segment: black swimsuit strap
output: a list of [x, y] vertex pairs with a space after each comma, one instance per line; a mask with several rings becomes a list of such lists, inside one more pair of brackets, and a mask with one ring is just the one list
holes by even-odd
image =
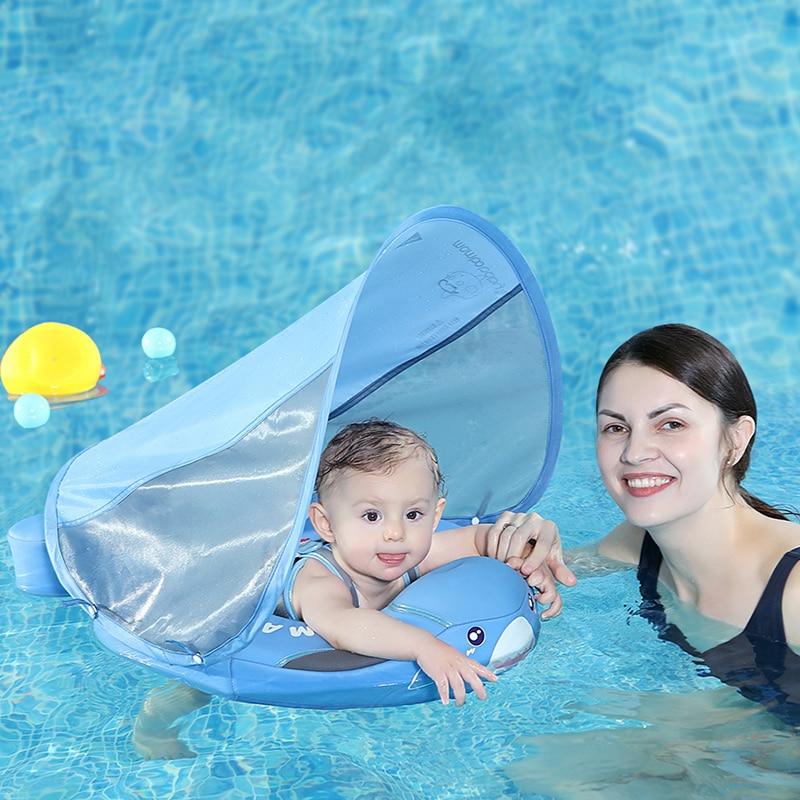
[[792, 570], [800, 560], [800, 546], [783, 555], [775, 568], [753, 613], [744, 630], [749, 636], [759, 636], [777, 642], [785, 642], [786, 638], [782, 610], [782, 601], [785, 585]]
[[658, 598], [657, 584], [659, 571], [664, 557], [657, 545], [648, 532], [645, 532], [641, 548], [637, 574], [643, 599], [649, 599], [654, 595]]
[[648, 621], [657, 630], [659, 638], [676, 644], [686, 652], [695, 657], [702, 658], [702, 653], [691, 645], [679, 627], [666, 621], [666, 613], [657, 588], [659, 571], [664, 557], [657, 545], [648, 532], [645, 532], [637, 572], [642, 600], [638, 614]]
[[[657, 587], [659, 571], [663, 561], [663, 555], [649, 533], [644, 533], [637, 576], [639, 580], [642, 603], [639, 614], [649, 621], [659, 632], [659, 637], [674, 642], [689, 652], [695, 654], [700, 652], [691, 647], [680, 629], [666, 621], [666, 615]], [[775, 642], [786, 642], [782, 608], [783, 592], [790, 573], [800, 559], [800, 546], [784, 554], [774, 570], [743, 632], [750, 637], [759, 637]]]
[[638, 573], [642, 602], [638, 613], [654, 626], [660, 639], [676, 644], [707, 668], [710, 675], [736, 688], [744, 697], [762, 704], [794, 728], [800, 726], [800, 658], [786, 644], [782, 610], [782, 597], [789, 574], [800, 560], [800, 546], [783, 555], [773, 572], [745, 629], [732, 639], [701, 653], [690, 645], [678, 627], [668, 622], [657, 588], [658, 573], [663, 561], [662, 553], [650, 535], [646, 533], [642, 543]]

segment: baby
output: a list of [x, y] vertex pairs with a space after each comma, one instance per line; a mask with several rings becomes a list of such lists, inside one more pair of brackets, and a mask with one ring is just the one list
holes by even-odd
[[[486, 555], [508, 563], [537, 589], [536, 599], [550, 606], [541, 619], [558, 615], [562, 605], [553, 579], [572, 585], [576, 579], [564, 564], [555, 525], [535, 514], [504, 512], [495, 523], [433, 533], [443, 514], [442, 480], [436, 455], [430, 446], [414, 432], [390, 422], [373, 420], [349, 425], [332, 438], [322, 455], [316, 482], [317, 500], [310, 505], [309, 517], [322, 542], [303, 547], [287, 583], [283, 598], [286, 614], [302, 620], [334, 647], [377, 657], [414, 661], [435, 681], [442, 703], [448, 704], [451, 690], [457, 706], [465, 701], [467, 683], [482, 700], [487, 696], [482, 680], [495, 681], [496, 677], [490, 670], [425, 631], [381, 612], [408, 583], [441, 565], [466, 556]], [[211, 701], [207, 694], [175, 681], [149, 693], [134, 726], [133, 744], [141, 756], [150, 759], [192, 758], [195, 754], [179, 739], [179, 719]]]
[[418, 434], [389, 421], [373, 420], [348, 425], [331, 440], [322, 455], [316, 482], [317, 501], [310, 505], [309, 518], [322, 542], [299, 556], [283, 594], [287, 615], [302, 620], [335, 648], [382, 658], [414, 661], [435, 682], [442, 703], [448, 704], [451, 691], [457, 706], [464, 702], [467, 683], [481, 700], [487, 698], [483, 680], [497, 681], [492, 671], [420, 628], [395, 619], [381, 612], [412, 580], [451, 561], [467, 556], [490, 555], [505, 561], [510, 553], [488, 546], [489, 524], [441, 532], [433, 535], [445, 508], [440, 470], [435, 452]]

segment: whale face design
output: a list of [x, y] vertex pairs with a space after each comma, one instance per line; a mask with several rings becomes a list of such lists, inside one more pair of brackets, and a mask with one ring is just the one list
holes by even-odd
[[492, 652], [488, 665], [490, 669], [496, 673], [501, 673], [523, 660], [533, 648], [535, 644], [535, 636], [532, 626], [525, 617], [520, 616], [511, 621], [501, 634]]
[[[494, 646], [487, 665], [495, 674], [504, 672], [523, 660], [531, 651], [536, 643], [536, 634], [529, 620], [523, 616], [517, 616], [503, 629]], [[466, 641], [470, 646], [463, 651], [466, 655], [483, 663], [483, 658], [476, 654], [480, 647], [486, 640], [488, 631], [479, 625], [472, 625], [466, 633]], [[431, 679], [418, 668], [407, 688], [416, 689], [432, 685]]]

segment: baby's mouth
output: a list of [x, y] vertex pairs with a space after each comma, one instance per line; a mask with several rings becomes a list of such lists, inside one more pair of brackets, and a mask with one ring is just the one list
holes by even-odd
[[406, 553], [378, 553], [377, 556], [381, 562], [389, 566], [395, 566], [401, 564], [406, 558]]

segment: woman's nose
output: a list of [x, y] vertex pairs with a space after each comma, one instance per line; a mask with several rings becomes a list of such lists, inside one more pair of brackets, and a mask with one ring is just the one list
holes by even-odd
[[628, 438], [626, 445], [621, 455], [621, 460], [626, 463], [633, 464], [639, 464], [657, 457], [658, 451], [648, 434], [646, 432], [632, 431]]

